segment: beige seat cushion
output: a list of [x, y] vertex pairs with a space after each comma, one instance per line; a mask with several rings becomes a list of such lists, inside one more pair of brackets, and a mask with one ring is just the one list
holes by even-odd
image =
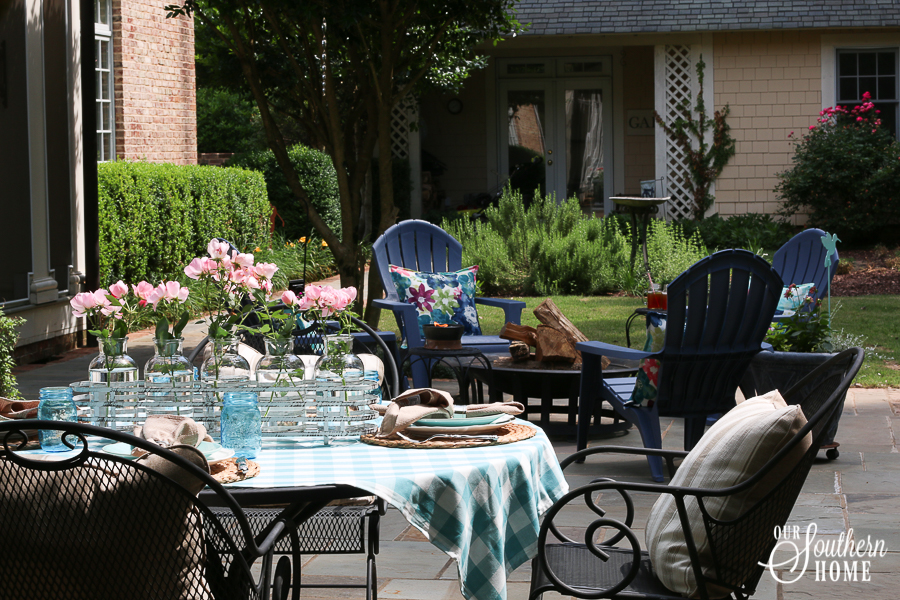
[[[702, 488], [724, 488], [739, 484], [757, 472], [771, 457], [788, 443], [807, 422], [799, 406], [787, 406], [777, 390], [762, 396], [747, 400], [727, 413], [709, 429], [681, 464], [669, 485]], [[652, 508], [645, 532], [645, 538], [654, 572], [661, 582], [672, 591], [689, 596], [697, 594], [698, 588], [673, 495], [663, 494]], [[738, 517], [760, 500], [797, 464], [811, 444], [811, 435], [807, 434], [783, 462], [756, 485], [742, 493], [718, 498], [708, 498], [703, 502], [712, 517], [726, 521]], [[692, 535], [697, 547], [704, 574], [715, 576], [712, 553], [698, 504], [693, 498], [687, 497], [686, 504]], [[709, 589], [712, 598], [728, 596], [727, 589]], [[734, 585], [742, 585], [742, 581], [730, 581]], [[747, 557], [755, 564], [755, 557]]]
[[[132, 465], [89, 459], [83, 466], [60, 471], [38, 471], [20, 466], [8, 460], [0, 460], [0, 539], [10, 541], [11, 557], [3, 566], [17, 576], [0, 580], [0, 597], [56, 598], [64, 596], [73, 600], [108, 598], [141, 600], [152, 597], [186, 600], [206, 600], [212, 597], [205, 575], [205, 554], [201, 516], [184, 495], [158, 479], [137, 470]], [[191, 493], [198, 493], [203, 483], [163, 458], [152, 456], [143, 461], [150, 467], [185, 485]], [[171, 450], [208, 469], [205, 457], [193, 447], [177, 446]]]

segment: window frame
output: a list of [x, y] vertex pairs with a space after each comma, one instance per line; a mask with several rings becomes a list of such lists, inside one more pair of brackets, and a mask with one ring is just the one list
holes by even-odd
[[[116, 159], [115, 103], [113, 57], [112, 0], [94, 0], [95, 37], [93, 42], [95, 46], [95, 77], [99, 84], [100, 80], [97, 74], [105, 78], [107, 82], [108, 98], [103, 98], [103, 88], [100, 84], [95, 91], [95, 104], [106, 104], [105, 108], [98, 110], [98, 117], [95, 134], [99, 138], [97, 146], [98, 153], [97, 162], [110, 162]], [[102, 143], [103, 136], [109, 134], [109, 144]], [[102, 52], [104, 42], [106, 46], [107, 52]], [[105, 24], [101, 17], [105, 16]]]
[[[894, 113], [892, 120], [895, 128], [892, 133], [896, 139], [900, 133], [900, 46], [894, 45], [860, 46], [850, 45], [834, 47], [834, 83], [833, 87], [834, 101], [833, 105], [856, 104], [862, 103], [862, 98], [849, 99], [841, 98], [841, 85], [842, 79], [854, 78], [858, 81], [863, 77], [873, 77], [877, 80], [883, 76], [878, 74], [877, 67], [877, 53], [892, 53], [894, 57], [894, 89], [893, 98], [885, 99], [878, 97], [879, 93], [878, 86], [874, 92], [866, 90], [875, 95], [871, 100], [880, 110], [884, 110], [884, 105], [892, 105]], [[876, 74], [866, 76], [859, 74], [858, 69], [856, 74], [850, 75], [841, 75], [841, 56], [856, 55], [858, 64], [858, 55], [864, 53], [876, 53]], [[857, 91], [859, 93], [859, 86], [857, 82]]]

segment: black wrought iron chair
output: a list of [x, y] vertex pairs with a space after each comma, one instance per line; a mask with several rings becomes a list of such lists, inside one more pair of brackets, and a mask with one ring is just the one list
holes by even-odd
[[[642, 550], [633, 529], [634, 507], [631, 495], [635, 493], [667, 494], [674, 497], [700, 599], [729, 595], [741, 599], [749, 598], [754, 592], [777, 541], [772, 532], [785, 524], [816, 456], [820, 441], [834, 419], [838, 418], [839, 401], [863, 363], [864, 353], [859, 347], [841, 353], [817, 368], [783, 394], [786, 403], [800, 406], [808, 422], [754, 474], [739, 484], [726, 488], [708, 489], [622, 482], [601, 478], [569, 492], [546, 513], [540, 530], [538, 554], [533, 563], [530, 599], [540, 597], [544, 592], [554, 590], [563, 595], [581, 598], [628, 598], [671, 599], [684, 597], [665, 588], [656, 576], [648, 553]], [[731, 521], [717, 520], [708, 515], [710, 507], [730, 496], [741, 494], [762, 481], [771, 484], [764, 496]], [[605, 446], [578, 451], [561, 462], [563, 469], [588, 455], [611, 452], [652, 455], [664, 458], [673, 472], [675, 460], [686, 456], [688, 452]], [[699, 505], [714, 565], [703, 564], [692, 534], [687, 507], [693, 502]], [[562, 532], [562, 525], [572, 535], [571, 513], [565, 508], [581, 499], [598, 518], [585, 527], [582, 541], [573, 539]], [[811, 434], [812, 442], [791, 469], [783, 469], [802, 447], [797, 447]], [[622, 521], [606, 516], [620, 498], [624, 505], [625, 517]], [[600, 530], [607, 534], [601, 543], [594, 543]], [[709, 588], [726, 589], [724, 593], [713, 594]], [[622, 540], [627, 540], [630, 547], [616, 546]], [[561, 513], [568, 516], [557, 524], [556, 519]], [[705, 574], [711, 565], [716, 577]]]
[[[284, 556], [272, 573], [273, 548], [286, 531], [297, 531], [296, 519], [304, 508], [316, 510], [316, 503], [298, 502], [269, 522], [266, 528], [254, 535], [244, 513], [232, 496], [208, 474], [204, 457], [192, 448], [180, 447], [177, 454], [131, 435], [99, 427], [65, 422], [30, 420], [0, 422], [0, 540], [0, 562], [3, 574], [0, 578], [0, 597], [7, 599], [31, 598], [73, 600], [110, 598], [129, 600], [191, 598], [284, 600], [291, 581], [291, 562]], [[60, 460], [45, 460], [47, 455], [23, 453], [27, 430], [59, 430], [70, 447], [81, 449], [78, 453]], [[102, 452], [98, 438], [127, 443], [152, 453], [144, 460], [129, 460]], [[227, 529], [195, 495], [206, 485], [235, 525]], [[258, 577], [250, 570], [256, 564], [262, 565]]]

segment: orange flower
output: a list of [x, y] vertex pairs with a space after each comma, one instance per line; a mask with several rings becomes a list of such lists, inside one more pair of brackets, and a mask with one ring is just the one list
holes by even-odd
[[299, 238], [298, 242], [301, 243], [306, 243], [307, 241], [306, 236]]
[[322, 246], [323, 248], [328, 246], [327, 242], [324, 239], [322, 242]]

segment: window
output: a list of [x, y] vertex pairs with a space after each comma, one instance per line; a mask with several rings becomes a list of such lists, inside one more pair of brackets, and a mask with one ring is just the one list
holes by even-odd
[[860, 104], [864, 92], [870, 92], [873, 103], [880, 114], [883, 126], [897, 136], [898, 110], [898, 66], [898, 49], [867, 49], [865, 50], [839, 50], [837, 56], [837, 79], [836, 102], [840, 105], [851, 105]]
[[112, 46], [112, 33], [111, 0], [94, 0], [95, 12], [95, 55], [96, 99], [97, 161], [110, 161], [115, 159], [115, 140], [114, 131], [115, 127], [113, 97]]

